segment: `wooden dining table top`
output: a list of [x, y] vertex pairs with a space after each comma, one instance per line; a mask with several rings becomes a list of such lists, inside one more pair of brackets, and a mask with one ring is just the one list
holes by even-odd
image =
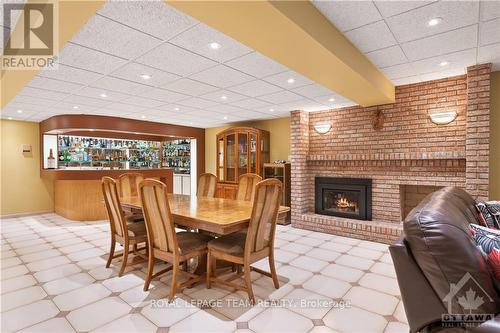
[[[171, 212], [175, 223], [179, 225], [203, 230], [223, 235], [247, 228], [251, 216], [252, 208], [252, 203], [248, 201], [243, 201], [228, 199], [193, 196], [169, 193], [168, 198]], [[120, 198], [122, 207], [131, 210], [142, 210], [142, 204], [140, 198], [136, 197], [124, 197]], [[284, 217], [290, 208], [285, 206], [279, 206], [279, 219]]]

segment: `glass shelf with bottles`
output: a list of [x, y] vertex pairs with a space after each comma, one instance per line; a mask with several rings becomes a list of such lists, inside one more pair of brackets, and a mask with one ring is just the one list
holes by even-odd
[[100, 138], [81, 137], [77, 136], [58, 136], [58, 162], [59, 168], [82, 167], [108, 168], [117, 169], [152, 168], [161, 168], [161, 142], [152, 141]]
[[174, 169], [174, 173], [185, 174], [190, 174], [191, 154], [191, 144], [190, 139], [179, 139], [177, 140], [167, 141], [163, 143], [162, 152], [162, 166]]

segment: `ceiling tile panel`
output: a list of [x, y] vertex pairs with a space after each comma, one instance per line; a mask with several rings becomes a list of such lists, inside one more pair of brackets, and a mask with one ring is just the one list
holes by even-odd
[[399, 45], [395, 45], [390, 47], [370, 52], [366, 54], [368, 58], [373, 64], [379, 68], [382, 68], [396, 65], [408, 62], [407, 58]]
[[163, 89], [157, 88], [150, 88], [149, 90], [141, 94], [140, 93], [140, 97], [149, 98], [153, 99], [167, 103], [170, 103], [180, 101], [180, 100], [189, 98], [189, 96], [175, 92]]
[[56, 69], [45, 69], [39, 72], [38, 76], [54, 79], [75, 83], [86, 85], [99, 79], [103, 75], [86, 70], [84, 70], [67, 66], [62, 64], [58, 64]]
[[500, 18], [499, 18], [485, 22], [480, 22], [479, 41], [479, 46], [485, 46], [491, 44], [500, 43]]
[[126, 63], [126, 60], [104, 53], [93, 50], [71, 43], [67, 43], [59, 54], [59, 62], [62, 64], [84, 69], [103, 74], [107, 74], [122, 66]]
[[271, 105], [271, 104], [267, 102], [261, 101], [257, 99], [249, 98], [251, 99], [246, 99], [234, 102], [231, 102], [228, 104], [245, 109], [254, 109], [263, 107]]
[[260, 78], [268, 76], [282, 72], [287, 71], [286, 67], [264, 56], [258, 52], [253, 52], [228, 62], [227, 61], [226, 65], [250, 75], [255, 77]]
[[146, 107], [122, 103], [116, 102], [118, 103], [112, 103], [108, 105], [106, 105], [106, 109], [113, 111], [128, 113], [136, 112], [140, 112], [145, 111]]
[[25, 87], [20, 91], [18, 95], [23, 96], [29, 96], [42, 98], [54, 100], [59, 101], [69, 96], [69, 94], [52, 91], [41, 89], [29, 87]]
[[111, 103], [113, 101], [107, 100], [94, 98], [84, 97], [86, 96], [71, 95], [64, 99], [64, 102], [69, 104], [81, 106], [82, 105], [97, 107], [103, 107]]
[[260, 96], [259, 99], [263, 100], [270, 103], [279, 104], [290, 102], [302, 99], [303, 97], [299, 95], [289, 91], [282, 91], [280, 92], [279, 92], [267, 95]]
[[64, 112], [72, 112], [83, 113], [90, 112], [94, 111], [97, 107], [96, 106], [92, 106], [79, 104], [79, 105], [62, 101], [64, 102], [59, 102], [53, 107], [56, 109], [60, 110], [64, 110]]
[[[387, 23], [399, 42], [405, 42], [430, 36], [462, 27], [468, 26], [477, 23], [479, 12], [479, 2], [475, 1], [440, 1], [430, 5], [418, 8], [402, 14], [387, 19]], [[432, 18], [442, 18], [441, 24], [431, 27], [426, 24]]]
[[365, 52], [370, 52], [379, 49], [388, 47], [396, 44], [396, 41], [393, 36], [387, 25], [384, 21], [379, 21], [347, 32], [346, 31], [345, 35], [360, 51]]
[[18, 95], [12, 99], [10, 103], [14, 104], [19, 103], [24, 103], [37, 105], [44, 106], [52, 106], [59, 102], [54, 100], [46, 99], [38, 97], [26, 96], [22, 95]]
[[307, 78], [293, 71], [288, 71], [266, 77], [263, 80], [286, 89], [291, 89], [308, 85], [312, 84], [314, 82]]
[[500, 1], [481, 1], [480, 4], [480, 17], [481, 21], [487, 21], [496, 18], [500, 18]]
[[411, 64], [407, 63], [406, 64], [402, 64], [388, 67], [382, 69], [381, 71], [385, 74], [387, 78], [392, 79], [417, 75], [417, 73]]
[[229, 90], [251, 97], [255, 97], [263, 95], [277, 92], [282, 90], [282, 89], [274, 85], [261, 80], [255, 80], [238, 85], [227, 88]]
[[446, 54], [466, 49], [477, 47], [477, 25], [471, 26], [451, 31], [437, 35], [414, 41], [402, 44], [403, 49], [405, 53], [410, 59], [412, 61]]
[[142, 54], [160, 44], [162, 40], [143, 33], [131, 28], [99, 15], [94, 15], [80, 31], [73, 37], [72, 42], [90, 48], [127, 59], [132, 59]]
[[107, 90], [100, 88], [86, 87], [76, 92], [75, 91], [75, 95], [83, 96], [97, 99], [101, 99], [101, 100], [110, 102], [113, 101], [119, 101], [129, 97], [130, 95], [125, 94], [117, 92]]
[[480, 46], [478, 50], [477, 61], [479, 63], [492, 63], [492, 71], [496, 71], [500, 70], [500, 43], [481, 47]]
[[[225, 62], [251, 52], [252, 50], [239, 42], [213, 29], [202, 23], [201, 23], [171, 39], [170, 43], [204, 56], [218, 62]], [[217, 43], [218, 48], [211, 47], [211, 43]]]
[[[109, 75], [111, 76], [141, 83], [157, 87], [159, 87], [179, 79], [181, 78], [181, 76], [163, 71], [141, 64], [131, 62], [116, 70]], [[147, 75], [151, 78], [147, 79], [143, 79], [140, 75]]]
[[99, 80], [91, 84], [92, 87], [100, 88], [118, 92], [126, 92], [132, 95], [140, 94], [151, 88], [145, 85], [126, 80], [110, 77], [104, 77]]
[[146, 108], [152, 108], [160, 106], [166, 103], [160, 101], [149, 98], [145, 98], [137, 96], [133, 96], [120, 101], [120, 102], [133, 105], [140, 106]]
[[166, 89], [180, 93], [193, 96], [197, 96], [203, 94], [205, 94], [219, 89], [211, 85], [210, 85], [189, 79], [184, 78], [179, 80], [172, 82], [163, 86]]
[[341, 31], [351, 30], [379, 20], [382, 18], [379, 12], [372, 1], [333, 1], [313, 0], [314, 6], [331, 22]]
[[194, 73], [201, 71], [216, 65], [216, 62], [171, 44], [166, 43], [156, 48], [137, 59], [136, 62], [141, 63], [156, 68], [172, 73], [183, 76], [187, 76]]
[[456, 76], [459, 75], [463, 75], [465, 72], [465, 68], [461, 68], [457, 67], [458, 68], [448, 69], [441, 71], [423, 74], [421, 75], [420, 76], [421, 81], [427, 81], [439, 79]]
[[211, 101], [199, 98], [190, 98], [185, 100], [179, 101], [177, 104], [194, 108], [197, 108], [204, 109], [211, 106], [217, 105], [218, 103]]
[[374, 1], [376, 6], [379, 10], [383, 17], [387, 18], [392, 16], [406, 12], [416, 8], [425, 6], [432, 3], [437, 1], [396, 1], [378, 0]]
[[254, 79], [248, 75], [223, 65], [219, 65], [190, 76], [194, 79], [218, 87], [225, 88], [243, 83]]
[[396, 86], [410, 84], [415, 83], [423, 81], [422, 80], [420, 75], [416, 75], [412, 76], [394, 79], [391, 80]]
[[303, 96], [307, 98], [309, 98], [326, 95], [331, 94], [333, 93], [328, 89], [318, 84], [314, 83], [312, 84], [311, 84], [296, 88], [290, 90], [293, 92]]
[[30, 87], [44, 89], [58, 92], [67, 93], [72, 93], [81, 89], [85, 86], [81, 85], [57, 80], [36, 76], [29, 82], [28, 86]]
[[212, 111], [224, 114], [238, 114], [238, 112], [240, 112], [245, 111], [242, 109], [231, 105], [219, 104], [217, 105], [206, 108], [207, 111]]
[[[422, 74], [434, 72], [438, 72], [455, 69], [460, 69], [462, 72], [462, 74], [465, 73], [465, 68], [472, 65], [476, 64], [476, 48], [471, 49], [462, 51], [449, 54], [442, 56], [435, 57], [422, 60], [416, 61], [412, 64], [417, 73]], [[445, 61], [447, 64], [443, 66], [441, 63]]]
[[169, 6], [162, 1], [108, 1], [99, 11], [98, 13], [141, 31], [165, 40], [167, 40], [195, 25], [197, 21], [189, 16], [184, 14]]
[[214, 101], [219, 103], [226, 104], [233, 102], [235, 102], [244, 99], [248, 97], [229, 91], [225, 90], [220, 90], [206, 94], [199, 96], [202, 98]]

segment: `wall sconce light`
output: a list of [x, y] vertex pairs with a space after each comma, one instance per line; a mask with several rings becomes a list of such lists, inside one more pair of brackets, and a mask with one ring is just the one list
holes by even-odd
[[432, 122], [436, 124], [441, 125], [448, 124], [455, 120], [457, 116], [457, 112], [455, 111], [451, 111], [449, 112], [445, 112], [433, 113], [429, 114], [429, 116]]
[[331, 128], [331, 124], [329, 123], [318, 123], [320, 124], [315, 124], [314, 127], [315, 131], [320, 134], [326, 134]]

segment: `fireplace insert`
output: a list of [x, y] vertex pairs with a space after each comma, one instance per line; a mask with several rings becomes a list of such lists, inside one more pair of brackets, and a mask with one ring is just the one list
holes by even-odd
[[324, 177], [315, 177], [315, 210], [316, 214], [329, 215], [364, 220], [372, 220], [372, 179], [348, 178]]

